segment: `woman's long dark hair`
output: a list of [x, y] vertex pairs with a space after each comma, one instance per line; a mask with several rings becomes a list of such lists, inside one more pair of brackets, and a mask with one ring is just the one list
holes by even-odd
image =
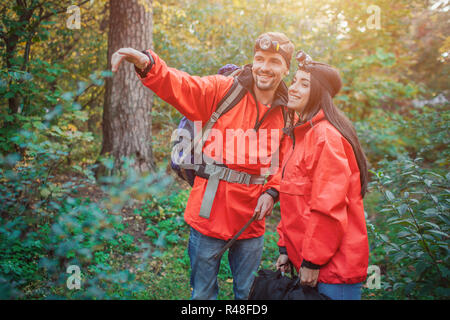
[[[304, 67], [304, 71], [311, 73], [310, 86], [310, 94], [308, 102], [302, 112], [301, 117], [304, 121], [309, 121], [322, 109], [326, 118], [345, 138], [351, 145], [353, 149], [358, 165], [360, 173], [361, 192], [363, 198], [367, 190], [367, 186], [369, 177], [368, 172], [368, 163], [359, 141], [356, 131], [350, 120], [334, 104], [332, 99], [339, 91], [342, 85], [341, 79], [337, 70], [325, 64], [317, 64]], [[320, 71], [319, 75], [314, 71]], [[293, 120], [293, 110], [291, 116]], [[314, 77], [315, 72], [318, 75]]]

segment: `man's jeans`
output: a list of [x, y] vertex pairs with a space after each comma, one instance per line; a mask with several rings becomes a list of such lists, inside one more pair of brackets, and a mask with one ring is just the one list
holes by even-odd
[[[220, 251], [227, 241], [206, 236], [191, 228], [188, 250], [191, 266], [191, 274], [190, 281], [193, 289], [191, 299], [200, 299], [204, 300], [211, 299], [217, 299], [218, 291], [218, 286], [217, 277], [219, 270], [221, 257], [214, 260], [213, 256]], [[254, 279], [254, 273], [258, 269], [261, 259], [264, 240], [263, 236], [257, 238], [238, 240], [229, 248], [228, 258], [233, 278], [233, 289], [236, 300], [247, 299]]]
[[318, 283], [318, 291], [323, 294], [327, 295], [329, 297], [334, 300], [361, 300], [361, 289], [362, 283], [350, 284], [334, 284]]

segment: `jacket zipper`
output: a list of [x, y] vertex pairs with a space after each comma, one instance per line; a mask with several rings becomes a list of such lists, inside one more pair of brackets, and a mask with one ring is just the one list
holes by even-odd
[[[295, 136], [294, 132], [292, 137], [293, 141], [293, 146], [292, 148], [293, 150], [291, 154], [287, 160], [283, 168], [282, 173], [282, 179], [284, 176], [285, 169], [287, 165], [287, 164], [292, 156], [295, 146]], [[323, 120], [324, 120], [326, 119], [321, 119], [313, 123], [311, 123], [311, 129], [313, 126], [314, 125]]]
[[295, 143], [295, 137], [294, 135], [292, 139], [293, 141], [292, 151], [283, 168], [282, 173], [282, 179], [284, 176], [285, 170], [288, 163], [290, 159], [294, 153]]
[[263, 122], [270, 112], [277, 107], [278, 106], [276, 106], [272, 104], [271, 106], [263, 116], [260, 121], [259, 118], [259, 114], [260, 116], [259, 110], [259, 106], [258, 108], [259, 103], [257, 99], [256, 100], [256, 96], [252, 91], [251, 94], [255, 101], [255, 103], [257, 114], [253, 130], [258, 131]]
[[277, 107], [272, 105], [266, 112], [263, 116], [260, 121], [256, 123], [254, 129], [255, 131], [259, 130], [259, 128], [270, 112], [276, 108]]

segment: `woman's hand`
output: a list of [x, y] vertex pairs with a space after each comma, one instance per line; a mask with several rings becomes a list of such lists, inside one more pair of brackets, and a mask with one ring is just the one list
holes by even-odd
[[258, 201], [254, 211], [254, 216], [257, 215], [257, 220], [261, 220], [265, 217], [271, 215], [274, 204], [274, 201], [272, 196], [267, 193], [263, 193], [258, 199]]
[[288, 255], [284, 254], [280, 254], [276, 264], [277, 271], [279, 269], [283, 272], [290, 272], [290, 267]]
[[305, 267], [301, 267], [299, 272], [300, 282], [303, 285], [314, 287], [317, 285], [317, 281], [319, 274], [320, 269], [310, 269]]
[[149, 57], [143, 53], [135, 49], [131, 48], [121, 48], [112, 55], [111, 62], [111, 67], [113, 72], [117, 71], [123, 59], [129, 62], [134, 64], [137, 68], [143, 70], [147, 66], [150, 61]]

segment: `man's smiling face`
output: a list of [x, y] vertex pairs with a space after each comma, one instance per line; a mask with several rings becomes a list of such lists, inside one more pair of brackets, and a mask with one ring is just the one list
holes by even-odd
[[263, 91], [270, 90], [276, 90], [283, 77], [288, 74], [288, 70], [287, 65], [283, 57], [279, 53], [257, 50], [254, 55], [252, 72], [256, 88]]

